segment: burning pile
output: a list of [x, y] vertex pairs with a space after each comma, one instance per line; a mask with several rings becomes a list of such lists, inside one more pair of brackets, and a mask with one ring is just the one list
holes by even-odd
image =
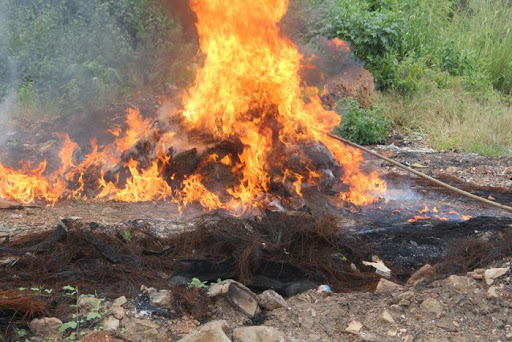
[[195, 82], [183, 97], [182, 109], [169, 112], [159, 121], [144, 119], [137, 109], [128, 109], [126, 131], [112, 130], [115, 142], [101, 147], [93, 139], [90, 153], [77, 156], [78, 146], [66, 136], [60, 153], [61, 165], [53, 172], [48, 172], [45, 160], [34, 168], [26, 167], [19, 171], [0, 164], [0, 196], [26, 203], [43, 201], [51, 205], [70, 198], [123, 201], [128, 202], [170, 200], [183, 206], [197, 201], [206, 209], [222, 208], [237, 214], [262, 207], [277, 199], [284, 203], [302, 197], [303, 186], [316, 186], [337, 194], [341, 200], [360, 205], [370, 203], [385, 190], [385, 184], [376, 173], [364, 174], [359, 166], [363, 158], [361, 152], [341, 145], [326, 136], [341, 120], [336, 113], [324, 109], [318, 95], [318, 90], [305, 86], [299, 76], [303, 57], [293, 43], [280, 34], [279, 23], [288, 8], [288, 0], [235, 1], [213, 0], [191, 0], [191, 6], [197, 16], [197, 28], [205, 64], [197, 73]]

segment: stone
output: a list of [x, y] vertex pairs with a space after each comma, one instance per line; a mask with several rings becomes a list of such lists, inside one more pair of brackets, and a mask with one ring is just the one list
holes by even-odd
[[173, 298], [172, 292], [169, 290], [158, 290], [152, 287], [148, 288], [143, 285], [141, 287], [141, 291], [148, 294], [149, 296], [150, 301], [152, 304], [164, 307], [170, 307], [172, 306]]
[[278, 342], [282, 341], [279, 331], [275, 327], [261, 326], [252, 326], [250, 327], [241, 327], [234, 329], [233, 334], [233, 340], [237, 342]]
[[376, 294], [387, 293], [392, 292], [398, 289], [402, 289], [403, 287], [399, 285], [384, 278], [381, 278], [376, 288], [375, 292]]
[[172, 292], [169, 290], [160, 290], [156, 292], [154, 292], [149, 295], [151, 303], [156, 305], [163, 306], [170, 306], [172, 303], [173, 295], [172, 297]]
[[113, 305], [117, 305], [121, 306], [127, 303], [127, 300], [125, 296], [122, 296], [114, 300]]
[[111, 311], [112, 316], [119, 320], [125, 317], [125, 312], [123, 308], [118, 304], [114, 303], [112, 306]]
[[349, 332], [355, 333], [359, 333], [361, 330], [363, 326], [363, 324], [359, 322], [354, 320], [355, 321], [351, 321], [348, 326], [345, 330]]
[[211, 297], [222, 296], [226, 298], [231, 305], [246, 315], [251, 318], [257, 315], [260, 311], [258, 302], [258, 298], [252, 291], [242, 284], [233, 280], [225, 280], [219, 283], [213, 284], [209, 287], [208, 294]]
[[303, 281], [298, 281], [285, 284], [280, 290], [280, 292], [285, 298], [291, 297], [296, 295], [313, 289], [317, 289], [318, 286], [314, 283], [308, 280], [301, 280]]
[[447, 284], [455, 290], [456, 292], [461, 294], [470, 292], [474, 287], [476, 284], [475, 280], [471, 278], [464, 276], [451, 275], [447, 280]]
[[415, 339], [413, 335], [409, 334], [405, 336], [404, 342], [414, 342]]
[[473, 278], [473, 279], [477, 279], [479, 280], [484, 279], [484, 274], [485, 270], [483, 269], [476, 269], [470, 272], [467, 272], [467, 276]]
[[433, 298], [429, 297], [423, 301], [420, 306], [421, 310], [425, 313], [429, 313], [437, 315], [440, 315], [444, 309], [442, 304], [437, 300]]
[[228, 331], [228, 326], [227, 321], [223, 320], [216, 320], [208, 323], [199, 327], [178, 341], [183, 342], [231, 342], [231, 341], [226, 334]]
[[388, 310], [384, 310], [382, 314], [382, 319], [386, 322], [390, 324], [396, 324], [396, 323], [391, 315]]
[[166, 340], [159, 331], [160, 326], [156, 323], [149, 320], [133, 318], [129, 317], [124, 317], [121, 322], [121, 327], [125, 328], [125, 331], [122, 336], [135, 342], [163, 341]]
[[509, 267], [505, 267], [507, 268], [494, 268], [488, 269], [484, 272], [484, 276], [485, 280], [488, 285], [492, 285], [495, 279], [496, 279], [504, 275], [509, 271]]
[[443, 317], [445, 318], [442, 318], [436, 322], [436, 326], [442, 329], [446, 330], [450, 332], [457, 332], [458, 330], [456, 326], [453, 323], [452, 319], [448, 317]]
[[392, 337], [396, 337], [398, 334], [398, 330], [395, 328], [388, 330], [386, 334], [388, 335], [386, 336]]
[[272, 290], [266, 290], [258, 296], [259, 304], [265, 309], [269, 311], [270, 311], [283, 307], [287, 307], [287, 304], [283, 297], [276, 292]]
[[104, 330], [109, 331], [117, 331], [119, 328], [120, 324], [120, 320], [112, 316], [108, 316], [103, 320], [103, 324]]
[[433, 278], [435, 276], [435, 272], [433, 268], [430, 264], [426, 264], [418, 270], [407, 280], [406, 284], [407, 286], [411, 286], [419, 284]]
[[486, 298], [489, 299], [495, 299], [499, 298], [499, 296], [497, 292], [497, 287], [495, 286], [490, 286], [488, 290], [487, 289]]
[[80, 295], [77, 301], [77, 304], [79, 308], [83, 311], [87, 312], [94, 311], [98, 311], [102, 305], [103, 299], [98, 298], [93, 295]]
[[31, 330], [35, 335], [44, 339], [58, 340], [61, 335], [59, 330], [63, 323], [62, 321], [57, 318], [53, 317], [44, 317], [46, 318], [35, 319], [30, 322], [29, 326]]

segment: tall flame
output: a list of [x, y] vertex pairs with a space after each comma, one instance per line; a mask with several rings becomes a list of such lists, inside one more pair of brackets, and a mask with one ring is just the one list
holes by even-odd
[[[302, 87], [299, 73], [303, 57], [294, 44], [282, 36], [278, 25], [288, 8], [288, 0], [242, 0], [231, 2], [220, 0], [190, 0], [198, 19], [197, 28], [200, 39], [200, 47], [206, 58], [204, 66], [197, 74], [195, 85], [189, 90], [183, 114], [193, 128], [208, 132], [220, 140], [238, 137], [244, 145], [244, 150], [240, 157], [240, 162], [234, 170], [242, 175], [240, 185], [229, 192], [243, 205], [250, 205], [260, 193], [267, 191], [271, 178], [268, 172], [271, 165], [275, 168], [275, 160], [270, 160], [273, 150], [279, 149], [279, 145], [295, 144], [306, 141], [321, 142], [329, 148], [345, 171], [344, 181], [350, 185], [350, 191], [341, 195], [344, 199], [360, 205], [373, 201], [373, 191], [385, 191], [385, 186], [376, 173], [365, 175], [360, 171], [359, 164], [363, 159], [360, 152], [329, 140], [325, 135], [340, 123], [340, 117], [335, 113], [324, 109], [317, 95], [305, 97], [308, 92]], [[300, 186], [296, 183], [297, 191], [300, 195]], [[340, 45], [342, 41], [336, 41], [336, 46]]]

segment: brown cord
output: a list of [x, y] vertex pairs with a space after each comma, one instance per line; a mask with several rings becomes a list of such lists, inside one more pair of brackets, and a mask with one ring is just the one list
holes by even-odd
[[495, 202], [489, 200], [459, 189], [427, 175], [412, 168], [406, 166], [400, 163], [375, 152], [369, 149], [352, 142], [346, 139], [340, 137], [333, 134], [328, 134], [329, 137], [361, 150], [388, 162], [394, 165], [412, 173], [420, 177], [428, 180], [438, 185], [464, 196], [478, 201], [507, 211], [512, 213], [512, 207], [508, 206]]

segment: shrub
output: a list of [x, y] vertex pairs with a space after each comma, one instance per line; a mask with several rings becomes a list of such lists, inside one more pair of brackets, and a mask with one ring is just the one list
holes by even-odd
[[391, 127], [390, 122], [381, 115], [379, 108], [374, 108], [370, 109], [366, 108], [361, 108], [357, 100], [347, 99], [338, 103], [337, 110], [342, 113], [342, 124], [334, 131], [339, 135], [349, 140], [363, 145], [367, 145], [381, 143], [385, 141]]
[[174, 60], [181, 52], [177, 47], [179, 27], [156, 0], [92, 0], [88, 1], [70, 0], [1, 0], [0, 31], [0, 72], [0, 99], [13, 73], [5, 68], [10, 59], [15, 68], [18, 97], [37, 99], [42, 110], [46, 108], [57, 108], [62, 114], [77, 109], [90, 109], [120, 98], [124, 94], [141, 89], [161, 91], [172, 78], [169, 74]]

